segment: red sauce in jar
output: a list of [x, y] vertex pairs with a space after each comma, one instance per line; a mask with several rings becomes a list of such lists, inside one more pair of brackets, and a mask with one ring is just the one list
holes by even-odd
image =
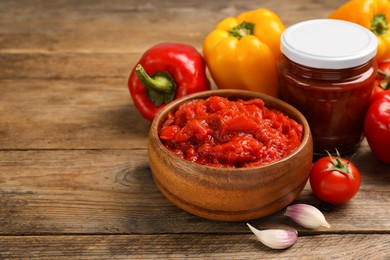
[[314, 144], [314, 153], [321, 154], [327, 151], [334, 152], [336, 148], [340, 153], [345, 153], [352, 152], [356, 149], [363, 137], [363, 131], [364, 117], [369, 105], [373, 83], [376, 77], [376, 64], [373, 59], [361, 66], [352, 68], [335, 70], [309, 68], [290, 61], [286, 57], [282, 57], [279, 62], [280, 80], [280, 95], [281, 99], [289, 103], [298, 109], [306, 118], [309, 123], [313, 138]]
[[288, 155], [298, 147], [302, 140], [303, 126], [279, 111], [265, 107], [263, 100], [259, 99], [243, 100], [239, 99], [234, 101], [223, 97], [213, 96], [206, 99], [198, 99], [187, 102], [179, 107], [175, 112], [169, 113], [159, 132], [159, 136], [165, 147], [181, 158], [204, 165], [216, 167], [234, 167], [239, 168], [263, 165], [280, 159]]
[[330, 19], [320, 19], [301, 22], [290, 27], [283, 32], [281, 39], [281, 46], [282, 54], [278, 62], [280, 98], [298, 109], [307, 119], [312, 134], [315, 154], [324, 154], [326, 150], [334, 153], [336, 149], [341, 153], [347, 153], [352, 152], [356, 149], [363, 137], [363, 125], [365, 114], [368, 108], [372, 90], [377, 71], [377, 65], [374, 59], [378, 43], [375, 35], [367, 29], [357, 24], [345, 21]]

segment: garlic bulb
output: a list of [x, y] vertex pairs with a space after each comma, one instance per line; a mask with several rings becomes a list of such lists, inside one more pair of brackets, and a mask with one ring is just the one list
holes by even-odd
[[258, 239], [261, 242], [265, 245], [273, 249], [283, 249], [287, 248], [291, 246], [295, 243], [298, 238], [298, 234], [296, 230], [271, 229], [265, 230], [259, 230], [247, 223], [248, 226]]
[[300, 225], [304, 227], [314, 229], [318, 228], [322, 226], [330, 229], [330, 225], [326, 220], [322, 212], [315, 207], [307, 204], [296, 204], [288, 207], [287, 208], [284, 214], [284, 215], [289, 217], [294, 221]]

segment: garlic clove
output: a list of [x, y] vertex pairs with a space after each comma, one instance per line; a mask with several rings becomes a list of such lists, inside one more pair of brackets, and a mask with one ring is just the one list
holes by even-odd
[[322, 212], [315, 207], [307, 204], [297, 204], [289, 206], [288, 206], [284, 214], [284, 215], [289, 217], [294, 221], [300, 225], [304, 227], [314, 229], [318, 228], [322, 226], [323, 227], [330, 228], [330, 225], [326, 220]]
[[298, 238], [298, 234], [296, 230], [289, 229], [285, 230], [281, 229], [275, 229], [259, 230], [247, 223], [247, 224], [251, 231], [255, 234], [259, 241], [263, 243], [265, 245], [273, 249], [285, 249], [292, 246], [297, 240]]

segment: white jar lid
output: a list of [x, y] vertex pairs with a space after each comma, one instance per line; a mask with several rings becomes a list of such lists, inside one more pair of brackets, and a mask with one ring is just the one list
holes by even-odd
[[318, 19], [302, 22], [294, 25], [286, 29], [281, 36], [281, 51], [286, 57], [294, 62], [313, 68], [336, 69], [349, 68], [361, 65], [373, 58], [376, 54], [378, 43], [376, 36], [369, 30], [358, 24], [341, 20], [325, 19]]

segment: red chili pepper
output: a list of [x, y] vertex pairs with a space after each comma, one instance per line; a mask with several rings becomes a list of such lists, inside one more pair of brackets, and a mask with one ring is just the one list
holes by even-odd
[[390, 90], [384, 90], [371, 104], [366, 115], [364, 129], [367, 141], [371, 149], [373, 154], [380, 160], [385, 163], [390, 163]]
[[147, 50], [132, 71], [129, 78], [128, 83], [129, 90], [134, 103], [141, 115], [150, 121], [152, 121], [159, 110], [173, 100], [193, 93], [210, 89], [210, 83], [206, 74], [206, 68], [204, 60], [200, 53], [193, 47], [189, 45], [177, 43], [161, 43]]

